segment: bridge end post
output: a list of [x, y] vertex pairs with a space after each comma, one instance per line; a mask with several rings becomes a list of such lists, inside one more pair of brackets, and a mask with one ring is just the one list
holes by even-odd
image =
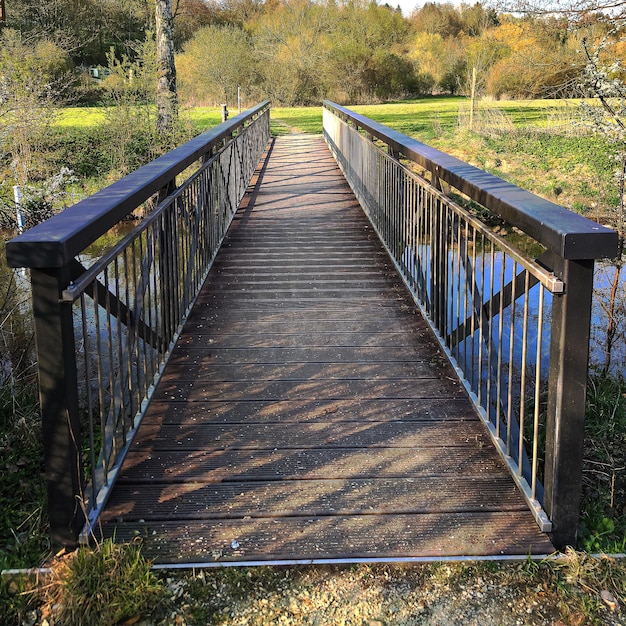
[[576, 546], [580, 508], [585, 416], [586, 386], [587, 382], [594, 260], [577, 261], [555, 258], [554, 274], [566, 284], [566, 293], [553, 297], [550, 369], [549, 373], [546, 433], [546, 449], [544, 487], [544, 507], [553, 524], [551, 538], [555, 547]]
[[84, 484], [81, 459], [82, 449], [77, 383], [72, 305], [61, 301], [61, 292], [70, 283], [70, 271], [68, 265], [61, 268], [31, 270], [31, 278], [41, 413], [45, 471], [47, 486], [50, 534], [53, 541], [66, 547], [75, 547], [85, 520], [82, 503]]

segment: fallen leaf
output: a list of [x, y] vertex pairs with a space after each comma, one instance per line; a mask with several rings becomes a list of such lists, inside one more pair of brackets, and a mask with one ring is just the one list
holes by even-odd
[[607, 605], [609, 609], [613, 612], [617, 611], [619, 608], [619, 604], [617, 600], [613, 594], [607, 590], [603, 590], [600, 592], [600, 596], [603, 602]]

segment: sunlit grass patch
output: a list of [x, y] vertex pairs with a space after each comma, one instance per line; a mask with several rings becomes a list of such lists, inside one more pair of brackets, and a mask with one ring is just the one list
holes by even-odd
[[60, 110], [55, 121], [56, 126], [62, 128], [84, 128], [100, 126], [106, 119], [106, 107], [68, 107]]
[[[185, 111], [185, 115], [188, 117], [194, 128], [201, 132], [217, 125], [222, 122], [221, 115], [222, 115], [221, 108], [213, 107], [192, 107]], [[237, 114], [237, 110], [229, 110], [229, 116], [233, 116]]]
[[166, 589], [151, 569], [151, 564], [141, 555], [141, 545], [137, 543], [119, 544], [107, 540], [93, 548], [82, 547], [54, 563], [52, 581], [45, 590], [44, 597], [53, 614], [62, 624], [80, 624], [84, 626], [113, 626], [125, 620], [134, 624], [145, 614], [158, 612], [157, 605], [166, 598]]
[[313, 107], [303, 107], [287, 108], [281, 107], [275, 108], [271, 107], [270, 117], [279, 128], [281, 132], [289, 132], [318, 134], [322, 133], [322, 106], [315, 106]]

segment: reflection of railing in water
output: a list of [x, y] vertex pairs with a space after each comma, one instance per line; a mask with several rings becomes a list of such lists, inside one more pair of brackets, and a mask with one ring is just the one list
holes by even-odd
[[[550, 531], [555, 545], [575, 543], [579, 510], [585, 396], [594, 259], [613, 256], [618, 248], [616, 233], [340, 106], [324, 103], [324, 132], [328, 144], [369, 218], [458, 371], [494, 441], [544, 531]], [[451, 186], [536, 240], [545, 252], [536, 260], [525, 256], [444, 193]], [[401, 157], [413, 162], [423, 172], [419, 176], [400, 163]]]
[[[105, 500], [176, 338], [204, 280], [223, 237], [251, 179], [269, 137], [269, 103], [264, 103], [209, 131], [8, 243], [6, 256], [13, 267], [30, 267], [36, 332], [51, 534], [55, 540], [67, 545], [75, 543], [86, 519], [88, 532]], [[156, 194], [157, 206], [151, 213], [89, 267], [80, 262], [80, 255], [99, 237]], [[175, 178], [195, 163], [195, 171], [177, 187]]]

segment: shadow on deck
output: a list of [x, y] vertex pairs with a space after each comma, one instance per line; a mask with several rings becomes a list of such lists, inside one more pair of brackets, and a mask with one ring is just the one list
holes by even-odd
[[554, 550], [546, 535], [541, 534], [450, 364], [410, 296], [320, 137], [292, 135], [276, 139], [267, 152], [256, 188], [244, 200], [163, 375], [101, 520], [103, 535], [125, 540], [143, 536], [145, 555], [157, 563], [234, 563], [382, 560], [406, 560], [437, 557], [546, 554]]

